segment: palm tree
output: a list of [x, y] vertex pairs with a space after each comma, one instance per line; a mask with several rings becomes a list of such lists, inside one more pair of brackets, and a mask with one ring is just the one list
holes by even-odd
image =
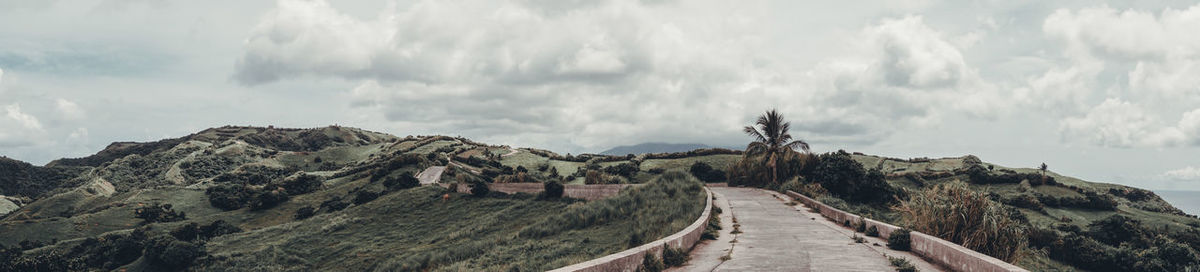
[[1047, 164], [1043, 163], [1039, 166], [1039, 170], [1041, 171], [1041, 180], [1043, 184], [1045, 183], [1046, 179], [1046, 172], [1048, 168]]
[[746, 126], [743, 132], [756, 139], [747, 146], [746, 151], [747, 155], [754, 155], [763, 154], [765, 159], [766, 166], [771, 169], [771, 181], [777, 183], [777, 166], [779, 160], [789, 152], [793, 152], [797, 149], [801, 149], [806, 153], [810, 151], [808, 143], [802, 140], [797, 140], [793, 141], [791, 136], [788, 131], [790, 127], [790, 122], [786, 122], [781, 114], [780, 115], [774, 108], [759, 116], [754, 126]]

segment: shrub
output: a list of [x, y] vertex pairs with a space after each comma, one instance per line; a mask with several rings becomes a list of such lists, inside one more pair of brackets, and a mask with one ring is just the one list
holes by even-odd
[[1008, 262], [1014, 262], [1020, 258], [1028, 241], [1025, 235], [1025, 226], [1019, 221], [1003, 206], [988, 199], [987, 194], [970, 190], [964, 182], [954, 181], [936, 186], [911, 195], [909, 200], [903, 201], [894, 209], [901, 214], [903, 222], [917, 231], [932, 235]]
[[1104, 219], [1093, 222], [1088, 225], [1088, 235], [1095, 240], [1114, 246], [1118, 246], [1122, 243], [1148, 239], [1147, 235], [1144, 231], [1140, 221], [1121, 215], [1113, 215]]
[[520, 183], [531, 182], [530, 176], [525, 172], [517, 172], [513, 174], [500, 175], [494, 178], [493, 183]]
[[704, 232], [701, 236], [701, 239], [714, 240], [718, 238], [720, 234], [719, 232], [722, 228], [720, 224], [721, 221], [719, 215], [723, 211], [719, 208], [714, 206], [711, 212]]
[[335, 196], [322, 202], [320, 206], [320, 209], [328, 213], [329, 212], [339, 211], [344, 209], [349, 206], [349, 203], [345, 201], [339, 196]]
[[315, 175], [301, 174], [294, 178], [285, 180], [282, 185], [288, 195], [297, 195], [310, 193], [320, 189], [323, 183], [323, 178]]
[[804, 177], [795, 177], [783, 183], [780, 187], [780, 191], [786, 193], [787, 191], [791, 191], [799, 193], [803, 190], [804, 182], [802, 181]]
[[678, 248], [669, 246], [664, 246], [662, 254], [662, 260], [663, 264], [667, 267], [672, 267], [681, 266], [686, 263], [689, 259], [688, 252], [682, 248]]
[[167, 235], [161, 235], [153, 238], [148, 241], [143, 254], [146, 259], [151, 265], [168, 270], [182, 270], [190, 265], [198, 258], [207, 254], [203, 245], [179, 240]]
[[613, 166], [609, 166], [604, 168], [604, 172], [610, 174], [630, 178], [640, 170], [637, 164], [630, 162], [625, 162]]
[[879, 237], [879, 232], [876, 226], [873, 225], [869, 227], [864, 231], [865, 236], [866, 235], [872, 237]]
[[191, 241], [196, 240], [200, 238], [200, 232], [198, 223], [193, 222], [178, 227], [170, 231], [170, 235], [174, 237], [179, 240], [186, 241]]
[[666, 267], [661, 259], [659, 259], [657, 255], [646, 253], [648, 254], [643, 254], [643, 260], [641, 265], [638, 269], [639, 272], [659, 272], [665, 270]]
[[242, 232], [243, 230], [223, 220], [216, 220], [207, 225], [201, 226], [200, 231], [201, 235], [206, 239], [209, 239], [227, 234], [238, 233]]
[[359, 188], [355, 194], [353, 201], [353, 203], [357, 205], [361, 205], [374, 200], [378, 198], [381, 194], [377, 192], [364, 188]]
[[478, 181], [471, 185], [470, 193], [475, 197], [481, 197], [479, 198], [486, 197], [491, 192], [489, 187], [487, 183], [482, 181]]
[[144, 219], [143, 224], [159, 222], [171, 222], [180, 221], [186, 219], [186, 214], [183, 212], [178, 212], [174, 211], [171, 204], [152, 204], [133, 210], [136, 218]]
[[241, 229], [223, 220], [216, 220], [207, 225], [200, 225], [194, 222], [180, 226], [170, 231], [170, 235], [175, 238], [182, 241], [201, 241], [210, 239], [219, 236], [231, 233], [237, 233], [242, 231]]
[[294, 219], [299, 220], [301, 220], [309, 218], [315, 215], [315, 209], [311, 207], [304, 207], [300, 209], [299, 209], [295, 212]]
[[890, 233], [887, 244], [888, 248], [896, 250], [907, 251], [911, 249], [911, 244], [910, 229], [901, 228]]
[[915, 272], [919, 271], [911, 262], [906, 259], [897, 257], [888, 256], [889, 261], [892, 266], [895, 267], [897, 272]]
[[384, 186], [390, 191], [395, 191], [412, 188], [420, 186], [420, 181], [414, 176], [410, 173], [405, 173], [397, 177], [385, 179]]
[[544, 189], [542, 193], [543, 198], [550, 199], [557, 199], [562, 197], [564, 193], [565, 187], [561, 184], [555, 181], [551, 181], [544, 183]]
[[712, 168], [710, 165], [701, 161], [696, 161], [689, 167], [689, 172], [698, 179], [704, 182], [722, 182], [726, 180], [725, 173], [724, 171]]
[[830, 193], [852, 202], [867, 203], [887, 203], [893, 200], [895, 190], [884, 181], [884, 175], [876, 169], [866, 170], [847, 153], [841, 152], [824, 154], [817, 156], [816, 163], [804, 176], [818, 183]]
[[206, 193], [211, 206], [227, 211], [239, 209], [247, 205], [253, 197], [254, 192], [243, 185], [237, 184], [222, 184], [207, 188]]
[[251, 210], [260, 210], [272, 208], [283, 202], [287, 201], [289, 197], [288, 193], [281, 187], [277, 187], [272, 190], [266, 190], [258, 193], [250, 203]]

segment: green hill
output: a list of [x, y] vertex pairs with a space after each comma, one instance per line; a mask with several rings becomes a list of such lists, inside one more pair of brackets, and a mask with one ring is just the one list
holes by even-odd
[[[229, 126], [209, 129], [184, 137], [144, 143], [120, 142], [88, 157], [56, 160], [42, 168], [6, 158], [0, 160], [0, 191], [21, 207], [0, 217], [0, 271], [112, 270], [147, 271], [178, 270], [223, 271], [266, 270], [545, 270], [613, 253], [662, 237], [682, 229], [698, 217], [705, 202], [701, 183], [687, 175], [669, 171], [641, 172], [642, 159], [594, 155], [564, 157], [549, 152], [525, 149], [504, 157], [509, 149], [446, 136], [395, 136], [346, 127], [295, 129]], [[581, 179], [591, 170], [600, 182], [645, 183], [611, 198], [589, 202], [532, 195], [493, 193], [482, 196], [451, 193], [437, 186], [417, 186], [414, 174], [432, 166], [449, 166], [440, 178], [443, 183], [512, 182], [539, 182]]]

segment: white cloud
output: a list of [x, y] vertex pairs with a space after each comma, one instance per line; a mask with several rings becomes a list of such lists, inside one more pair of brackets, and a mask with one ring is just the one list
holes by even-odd
[[1200, 181], [1200, 168], [1195, 167], [1191, 166], [1186, 166], [1188, 167], [1168, 171], [1160, 175], [1169, 179], [1184, 181]]
[[1117, 147], [1161, 147], [1200, 144], [1200, 108], [1184, 113], [1176, 125], [1166, 125], [1154, 115], [1146, 111], [1141, 107], [1128, 102], [1117, 99], [1108, 99], [1092, 109], [1083, 117], [1070, 117], [1063, 120], [1060, 125], [1062, 136], [1067, 141], [1080, 140], [1102, 146]]
[[58, 113], [60, 117], [66, 120], [76, 120], [83, 119], [87, 113], [83, 110], [80, 106], [74, 102], [63, 98], [55, 99], [55, 108]]
[[1158, 14], [1130, 9], [1121, 11], [1105, 6], [1081, 9], [1077, 11], [1062, 9], [1056, 11], [1045, 20], [1043, 29], [1048, 37], [1064, 42], [1066, 55], [1076, 61], [1101, 66], [1092, 70], [1089, 76], [1093, 77], [1108, 64], [1129, 63], [1134, 67], [1127, 72], [1129, 89], [1134, 92], [1147, 92], [1163, 96], [1167, 99], [1190, 98], [1194, 103], [1196, 95], [1200, 93], [1200, 79], [1192, 75], [1200, 74], [1200, 37], [1194, 34], [1196, 29], [1200, 29], [1200, 4], [1184, 9], [1166, 8]]
[[[765, 108], [775, 107], [798, 116], [793, 126], [811, 140], [869, 143], [905, 126], [934, 124], [945, 111], [960, 111], [975, 116], [993, 116], [1006, 104], [989, 101], [997, 89], [984, 82], [968, 64], [954, 38], [928, 26], [920, 15], [885, 20], [862, 27], [855, 36], [833, 41], [853, 48], [806, 71], [782, 57], [793, 52], [767, 50], [772, 41], [756, 28], [765, 9], [713, 8], [722, 2], [644, 3], [636, 1], [612, 1], [572, 7], [569, 12], [532, 2], [522, 3], [455, 1], [422, 1], [406, 8], [389, 8], [370, 21], [347, 16], [322, 1], [281, 1], [251, 32], [233, 78], [244, 84], [263, 84], [290, 78], [338, 78], [363, 81], [349, 93], [362, 115], [374, 111], [397, 123], [449, 133], [511, 137], [557, 139], [556, 147], [595, 149], [631, 141], [680, 135], [702, 141], [723, 141], [741, 136], [727, 127], [738, 127]], [[707, 15], [679, 12], [699, 7], [712, 11], [731, 11], [719, 14], [735, 20], [712, 22]]]
[[23, 112], [19, 104], [13, 103], [4, 107], [5, 114], [4, 118], [0, 118], [0, 147], [8, 147], [25, 146], [30, 145], [41, 140], [40, 136], [45, 133], [41, 124], [36, 117]]

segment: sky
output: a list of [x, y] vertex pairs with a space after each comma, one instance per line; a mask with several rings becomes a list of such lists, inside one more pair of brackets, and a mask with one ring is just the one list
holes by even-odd
[[792, 124], [792, 135], [809, 142], [816, 152], [844, 150], [903, 158], [978, 155], [982, 160], [1012, 167], [1035, 167], [1045, 161], [1054, 172], [1094, 181], [1118, 183], [1159, 190], [1200, 190], [1200, 69], [1200, 4], [1187, 1], [688, 1], [656, 0], [627, 1], [527, 0], [340, 1], [0, 0], [0, 154], [40, 165], [57, 158], [89, 156], [115, 141], [148, 141], [181, 136], [224, 124], [290, 127], [351, 126], [403, 136], [437, 134], [468, 137], [482, 142], [551, 149], [561, 153], [599, 152], [614, 146], [650, 142], [701, 143], [718, 146], [744, 146], [750, 139], [740, 130], [767, 109], [778, 109]]

